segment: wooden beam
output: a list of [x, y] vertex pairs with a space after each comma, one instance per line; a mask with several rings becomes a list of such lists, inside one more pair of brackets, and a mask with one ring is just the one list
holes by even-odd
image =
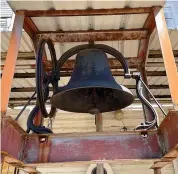
[[27, 17], [46, 17], [69, 16], [89, 16], [106, 15], [120, 15], [135, 14], [139, 14], [150, 13], [152, 9], [151, 7], [146, 7], [130, 8], [126, 7], [128, 8], [122, 8], [104, 9], [92, 9], [74, 10], [33, 10], [29, 11], [25, 10], [18, 10], [15, 12], [19, 14], [23, 14]]
[[[35, 78], [35, 73], [15, 73], [14, 76], [14, 78]], [[146, 74], [147, 72], [147, 76], [166, 76], [166, 72], [164, 71], [147, 71]], [[73, 71], [70, 71], [66, 72], [60, 72], [60, 76], [63, 77], [67, 77], [71, 76], [72, 72]], [[115, 76], [124, 76], [124, 72], [120, 71], [112, 71], [112, 75]], [[131, 71], [131, 75], [133, 72], [135, 71]]]
[[[35, 57], [34, 52], [18, 52], [18, 60], [35, 60]], [[162, 54], [161, 50], [149, 50], [149, 53], [148, 58], [162, 58]], [[8, 52], [2, 52], [1, 55], [1, 60], [5, 60], [7, 53]], [[174, 57], [178, 57], [178, 50], [173, 50]]]
[[76, 31], [50, 32], [41, 32], [37, 34], [36, 35], [37, 40], [46, 39], [50, 39], [54, 42], [80, 42], [97, 41], [101, 41], [120, 40], [133, 40], [146, 39], [148, 36], [148, 31], [144, 29], [125, 29], [123, 30], [100, 30], [82, 31]]
[[[24, 25], [23, 27], [24, 29], [28, 34], [32, 40], [34, 49], [34, 53], [36, 56], [36, 51], [38, 43], [37, 42], [35, 36], [35, 34], [39, 32], [38, 28], [37, 27], [34, 23], [30, 17], [25, 17], [24, 21]], [[45, 50], [44, 49], [43, 56], [44, 57], [42, 57], [44, 61], [47, 61], [47, 58]]]
[[[34, 87], [26, 87], [24, 88], [13, 88], [12, 87], [11, 92], [33, 92], [37, 89]], [[167, 85], [149, 85], [149, 89], [167, 89], [170, 87]], [[126, 85], [124, 86], [130, 89], [134, 89], [137, 87], [134, 85]], [[52, 91], [52, 88], [50, 88], [50, 91]]]
[[[178, 158], [178, 135], [177, 137], [178, 127], [177, 125], [178, 121], [178, 111], [174, 110], [170, 110], [167, 115], [161, 123], [158, 128], [158, 134], [160, 137], [160, 141], [162, 141], [164, 140], [161, 145], [163, 148], [162, 147], [162, 152], [165, 154], [169, 152], [172, 148], [173, 151], [164, 157], [175, 157], [175, 154]], [[176, 154], [175, 152], [173, 148], [175, 148], [176, 146]]]
[[163, 56], [163, 58], [167, 75], [171, 95], [173, 104], [174, 104], [174, 107], [178, 109], [178, 74], [176, 65], [174, 57], [172, 50], [171, 44], [168, 31], [167, 28], [165, 19], [163, 9], [157, 8], [155, 8], [154, 12], [156, 24], [157, 29], [160, 43]]
[[[109, 60], [110, 68], [111, 70], [116, 69], [121, 69], [123, 68], [121, 64], [116, 59], [112, 60], [113, 59]], [[72, 71], [73, 69], [74, 64], [74, 60], [70, 60], [66, 62], [61, 69], [61, 71]], [[16, 65], [16, 70], [22, 69], [26, 69], [26, 70], [30, 69], [34, 69], [36, 68], [36, 64], [25, 64], [21, 65]], [[129, 61], [128, 59], [128, 64], [130, 69], [134, 68], [134, 69], [138, 68], [138, 67], [140, 64], [140, 62], [135, 59], [130, 59]], [[146, 67], [158, 67], [156, 68], [164, 67], [164, 63], [162, 62], [148, 62]], [[52, 67], [50, 62], [45, 62], [44, 65], [46, 71], [50, 71]], [[1, 70], [3, 70], [4, 66], [5, 65], [1, 65]], [[178, 66], [178, 63], [175, 64]], [[136, 60], [135, 62], [133, 61]]]
[[[11, 102], [22, 101], [28, 101], [30, 97], [28, 98], [23, 97], [25, 98], [20, 97], [22, 98], [10, 98], [10, 102], [13, 103]], [[158, 100], [163, 99], [169, 99], [172, 97], [169, 95], [154, 95], [154, 97], [158, 99]], [[35, 98], [31, 101], [35, 101], [34, 100], [36, 101], [36, 98]], [[136, 95], [135, 98], [137, 97]]]
[[1, 81], [1, 100], [2, 98], [1, 105], [1, 112], [2, 116], [5, 114], [8, 106], [8, 102], [9, 100], [12, 83], [14, 74], [17, 57], [20, 44], [21, 37], [22, 33], [24, 18], [24, 16], [22, 15], [16, 15], [15, 18], [12, 33], [11, 32], [11, 37], [9, 43], [8, 51], [5, 64]]
[[[161, 50], [149, 50], [149, 53], [148, 58], [163, 58]], [[174, 57], [178, 57], [178, 50], [173, 50]]]
[[38, 29], [32, 20], [31, 18], [27, 17], [24, 18], [24, 23], [23, 27], [24, 29], [30, 37], [32, 40], [33, 42], [34, 38], [34, 34], [40, 31]]
[[[28, 98], [19, 98], [19, 100], [12, 100], [10, 99], [9, 103], [9, 107], [13, 107], [22, 106], [26, 103], [28, 103], [26, 102], [30, 99]], [[171, 102], [171, 98], [169, 98], [161, 99], [157, 98], [158, 102], [162, 104], [173, 104]], [[30, 105], [36, 105], [36, 99], [33, 99], [30, 103]], [[136, 97], [136, 101], [135, 99], [134, 104], [141, 104], [140, 99], [139, 101]], [[50, 106], [50, 103], [45, 103], [48, 105], [49, 104]]]
[[138, 54], [138, 56], [142, 61], [142, 65], [144, 66], [146, 65], [146, 61], [148, 56], [149, 47], [148, 49], [150, 36], [153, 31], [155, 27], [155, 23], [153, 9], [149, 14], [147, 18], [143, 27], [144, 28], [146, 28], [149, 32], [149, 37], [146, 39], [141, 39], [140, 42]]

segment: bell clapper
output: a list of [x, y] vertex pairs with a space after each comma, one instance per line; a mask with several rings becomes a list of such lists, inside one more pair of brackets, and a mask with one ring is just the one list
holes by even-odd
[[96, 98], [96, 91], [93, 87], [92, 92], [92, 96], [94, 108], [91, 109], [87, 112], [93, 115], [95, 115], [99, 114], [100, 111], [99, 110], [96, 105], [96, 100], [95, 102]]

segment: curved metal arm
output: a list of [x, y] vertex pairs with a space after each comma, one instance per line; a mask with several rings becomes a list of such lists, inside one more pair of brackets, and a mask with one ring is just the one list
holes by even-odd
[[136, 129], [137, 130], [146, 130], [157, 127], [157, 121], [158, 115], [156, 111], [151, 104], [144, 96], [143, 91], [143, 87], [140, 85], [142, 84], [141, 77], [139, 76], [137, 76], [135, 77], [136, 81], [136, 92], [138, 97], [141, 101], [143, 106], [144, 106], [152, 113], [152, 117], [153, 117], [152, 121], [146, 121], [145, 119], [145, 123], [141, 123], [143, 124], [137, 126]]
[[41, 125], [37, 126], [34, 125], [33, 121], [36, 115], [40, 110], [38, 106], [36, 105], [31, 112], [28, 118], [27, 123], [27, 128], [26, 132], [29, 133], [30, 131], [31, 130], [36, 133], [38, 134], [53, 133], [49, 128], [45, 128], [47, 127]]
[[80, 45], [72, 48], [67, 51], [62, 55], [58, 61], [58, 65], [57, 63], [58, 68], [57, 68], [60, 74], [60, 69], [67, 60], [72, 56], [76, 54], [85, 49], [94, 48], [99, 49], [115, 57], [121, 64], [124, 69], [124, 76], [125, 78], [129, 78], [131, 77], [128, 65], [126, 60], [122, 54], [120, 52], [113, 48], [109, 46], [101, 44], [83, 44], [85, 45]]

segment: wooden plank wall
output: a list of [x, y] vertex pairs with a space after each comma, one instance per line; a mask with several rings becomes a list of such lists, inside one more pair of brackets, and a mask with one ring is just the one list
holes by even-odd
[[[95, 118], [93, 115], [87, 114], [69, 113], [61, 111], [56, 114], [56, 115], [55, 119], [53, 123], [53, 132], [56, 133], [61, 133], [82, 132], [95, 132], [96, 130], [95, 122]], [[103, 114], [103, 131], [121, 131], [124, 129], [122, 129], [124, 125], [126, 126], [128, 130], [132, 130], [143, 121], [143, 111], [141, 110], [135, 110], [129, 109], [131, 110], [123, 110], [123, 113], [119, 112], [118, 113], [112, 112]], [[30, 110], [25, 110], [18, 122], [25, 130], [26, 128], [26, 121], [28, 116], [30, 112]], [[20, 111], [21, 110], [8, 110], [8, 115], [9, 115], [15, 118]], [[163, 118], [163, 114], [158, 110], [159, 118], [159, 122], [161, 122]], [[48, 119], [45, 119], [44, 125], [47, 126], [48, 124]], [[165, 108], [166, 111], [168, 111], [168, 108]]]

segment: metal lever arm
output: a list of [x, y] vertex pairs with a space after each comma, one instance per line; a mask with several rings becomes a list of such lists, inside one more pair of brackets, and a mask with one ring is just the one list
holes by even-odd
[[[158, 115], [156, 111], [148, 100], [144, 97], [142, 84], [142, 80], [140, 75], [134, 75], [132, 76], [136, 81], [136, 92], [138, 97], [141, 101], [143, 106], [147, 108], [152, 114], [152, 121], [148, 121], [146, 120], [144, 121], [146, 122], [142, 123], [136, 127], [136, 130], [146, 130], [151, 129], [157, 127], [157, 121]], [[146, 116], [144, 117], [146, 118]], [[145, 112], [144, 113], [145, 115]]]

